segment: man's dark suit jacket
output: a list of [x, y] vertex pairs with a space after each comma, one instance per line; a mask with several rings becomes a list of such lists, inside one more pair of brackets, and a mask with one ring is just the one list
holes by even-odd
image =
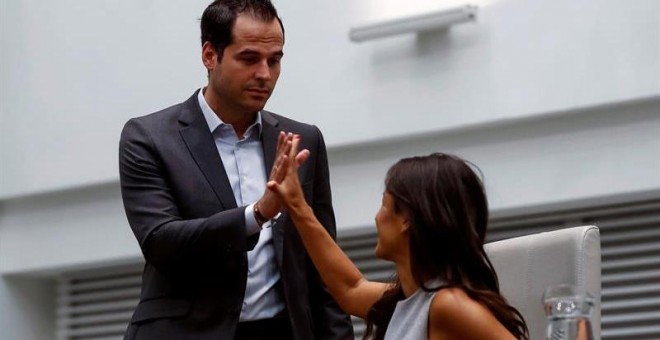
[[[247, 272], [247, 252], [257, 244], [258, 236], [245, 237], [244, 207], [237, 207], [229, 181], [211, 133], [199, 106], [196, 93], [186, 101], [155, 113], [128, 121], [122, 132], [119, 155], [122, 196], [129, 223], [139, 243], [145, 259], [141, 298], [125, 336], [126, 339], [232, 339], [236, 328], [245, 292]], [[285, 212], [272, 226], [275, 255], [281, 274], [281, 288], [295, 339], [353, 339], [352, 327], [349, 317], [340, 310], [321, 282], [290, 219]], [[326, 149], [321, 133], [316, 127], [291, 120], [262, 110], [262, 140], [267, 174], [274, 162], [278, 132], [285, 131], [301, 135], [301, 149], [310, 149], [311, 157], [298, 169], [305, 197], [319, 220], [334, 238], [336, 230], [331, 198]]]

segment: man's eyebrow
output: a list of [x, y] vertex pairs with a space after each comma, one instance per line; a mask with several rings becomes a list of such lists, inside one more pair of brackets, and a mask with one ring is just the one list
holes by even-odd
[[[246, 56], [251, 56], [255, 55], [260, 56], [261, 54], [259, 51], [251, 49], [246, 49], [241, 51], [240, 50], [237, 54], [237, 55]], [[284, 55], [283, 51], [282, 52], [281, 50], [276, 52], [271, 56], [281, 57]]]

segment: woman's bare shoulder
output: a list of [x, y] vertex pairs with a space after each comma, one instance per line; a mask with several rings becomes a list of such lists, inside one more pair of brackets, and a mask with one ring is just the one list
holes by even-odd
[[432, 301], [429, 313], [429, 323], [430, 339], [465, 339], [469, 338], [490, 339], [513, 339], [513, 337], [508, 331], [486, 307], [477, 301], [469, 297], [465, 291], [459, 288], [446, 288], [438, 291]]

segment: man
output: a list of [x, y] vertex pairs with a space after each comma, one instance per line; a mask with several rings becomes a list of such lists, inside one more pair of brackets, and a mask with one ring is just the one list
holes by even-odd
[[184, 102], [147, 116], [132, 119], [125, 125], [120, 142], [120, 175], [123, 200], [129, 222], [146, 259], [141, 298], [125, 335], [125, 339], [353, 339], [352, 326], [347, 315], [341, 311], [323, 286], [303, 247], [300, 238], [277, 197], [266, 189], [267, 173], [288, 150], [294, 137], [286, 131], [301, 136], [301, 148], [310, 152], [300, 169], [300, 176], [306, 197], [319, 219], [333, 236], [335, 231], [326, 152], [322, 135], [317, 128], [262, 110], [274, 88], [280, 72], [280, 61], [283, 55], [284, 29], [275, 9], [268, 0], [217, 0], [207, 7], [201, 19], [202, 43], [202, 61], [208, 71], [208, 84]]

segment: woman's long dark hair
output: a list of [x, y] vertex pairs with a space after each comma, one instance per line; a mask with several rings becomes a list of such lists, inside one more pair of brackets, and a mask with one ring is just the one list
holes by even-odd
[[[409, 244], [411, 269], [414, 280], [424, 290], [431, 291], [439, 288], [424, 286], [431, 279], [441, 279], [444, 287], [456, 287], [462, 289], [471, 298], [488, 308], [499, 321], [518, 339], [528, 339], [529, 335], [524, 319], [518, 311], [507, 303], [500, 293], [497, 275], [483, 247], [488, 219], [488, 206], [482, 183], [466, 161], [451, 155], [437, 153], [427, 156], [402, 159], [389, 169], [385, 182], [385, 191], [394, 197], [394, 208], [397, 213], [406, 213], [411, 222]], [[397, 302], [405, 297], [397, 277], [394, 287], [386, 292], [372, 307], [367, 316], [367, 328], [364, 338], [383, 339]]]

